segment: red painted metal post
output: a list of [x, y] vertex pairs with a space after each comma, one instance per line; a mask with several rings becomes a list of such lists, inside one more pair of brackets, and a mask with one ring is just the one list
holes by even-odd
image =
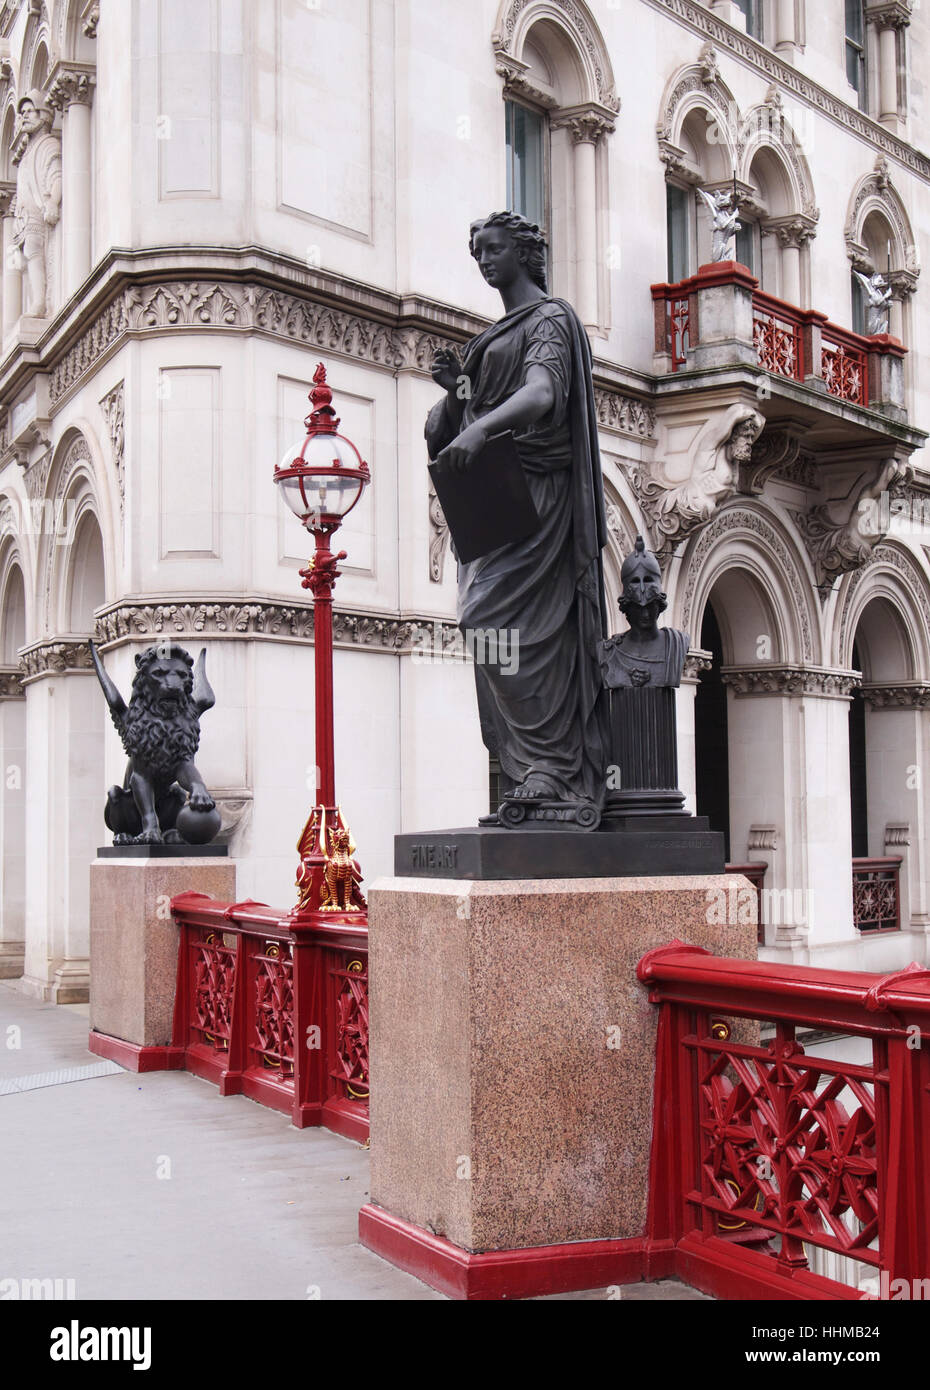
[[329, 542], [331, 532], [335, 527], [321, 524], [314, 532], [316, 547], [315, 555], [307, 568], [301, 571], [302, 586], [311, 590], [314, 604], [315, 694], [316, 711], [315, 730], [317, 769], [317, 804], [324, 807], [335, 807], [335, 796], [332, 615], [332, 590], [338, 574], [338, 562], [346, 557], [346, 552], [332, 553]]

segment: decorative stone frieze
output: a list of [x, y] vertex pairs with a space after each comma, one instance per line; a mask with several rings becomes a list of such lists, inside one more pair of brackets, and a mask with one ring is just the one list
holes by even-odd
[[17, 668], [9, 667], [0, 667], [0, 699], [16, 699], [23, 698], [25, 693], [22, 681], [22, 674]]
[[49, 640], [35, 644], [22, 653], [20, 659], [20, 669], [23, 686], [42, 677], [77, 671], [94, 671], [89, 646], [86, 641], [71, 641]]
[[656, 414], [654, 406], [633, 397], [595, 386], [595, 406], [598, 423], [604, 429], [635, 438], [651, 438], [655, 436]]
[[913, 709], [924, 709], [930, 707], [930, 684], [923, 682], [904, 682], [897, 684], [862, 684], [862, 698], [874, 709], [898, 708]]
[[99, 403], [104, 416], [110, 438], [119, 491], [121, 515], [124, 509], [125, 496], [124, 455], [125, 432], [124, 427], [124, 381], [120, 381]]
[[[103, 650], [133, 640], [153, 640], [163, 635], [175, 639], [261, 639], [303, 643], [313, 640], [313, 606], [260, 599], [231, 602], [219, 598], [189, 603], [164, 601], [117, 604], [97, 615], [94, 640]], [[459, 631], [455, 621], [415, 615], [401, 617], [336, 609], [333, 613], [333, 638], [336, 646], [348, 649], [362, 648], [397, 653], [411, 650], [423, 629], [440, 632], [451, 642]]]
[[809, 695], [847, 699], [854, 688], [859, 686], [861, 678], [858, 673], [788, 665], [773, 664], [741, 668], [722, 667], [722, 680], [739, 697], [758, 695], [803, 696]]

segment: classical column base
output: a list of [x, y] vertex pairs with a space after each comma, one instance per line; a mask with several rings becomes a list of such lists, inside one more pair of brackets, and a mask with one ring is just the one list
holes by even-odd
[[23, 974], [25, 959], [25, 941], [5, 941], [0, 943], [0, 979], [19, 979]]
[[87, 1003], [89, 999], [90, 979], [88, 958], [73, 960], [65, 960], [55, 971], [50, 997], [51, 1001], [57, 1004]]
[[554, 1269], [565, 1266], [564, 1246], [594, 1245], [578, 1252], [572, 1287], [597, 1287], [605, 1271], [600, 1255], [631, 1257], [646, 1237], [657, 1019], [635, 969], [644, 952], [678, 939], [730, 957], [756, 958], [756, 926], [728, 908], [748, 881], [722, 874], [674, 877], [490, 880], [396, 878], [379, 880], [370, 891], [371, 1003], [371, 1203], [360, 1226], [362, 1240], [390, 1260], [400, 1255], [419, 1276], [460, 1297], [506, 1296], [476, 1293], [485, 1270], [522, 1265], [536, 1272], [513, 1288], [548, 1290]]
[[90, 868], [90, 1029], [100, 1037], [90, 1049], [134, 1070], [151, 1070], [160, 1055], [166, 1068], [174, 1065], [170, 1058], [177, 966], [178, 930], [170, 912], [170, 898], [184, 891], [204, 893], [224, 901], [235, 901], [235, 863], [221, 858], [197, 856], [192, 848], [185, 858], [96, 858]]

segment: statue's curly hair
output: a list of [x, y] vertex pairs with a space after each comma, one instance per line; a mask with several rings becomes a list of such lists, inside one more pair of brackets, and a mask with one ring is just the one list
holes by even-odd
[[478, 232], [487, 228], [497, 226], [508, 232], [519, 257], [524, 263], [533, 282], [547, 294], [548, 290], [546, 273], [547, 251], [547, 242], [538, 225], [530, 222], [520, 214], [513, 212], [496, 212], [471, 224], [469, 239], [469, 249], [472, 256], [476, 258], [475, 238]]

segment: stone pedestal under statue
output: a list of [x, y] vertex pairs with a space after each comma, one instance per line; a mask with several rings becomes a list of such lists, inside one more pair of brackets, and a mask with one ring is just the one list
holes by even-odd
[[90, 866], [90, 1051], [138, 1072], [184, 1065], [180, 1056], [175, 1059], [171, 1045], [178, 951], [178, 930], [170, 912], [170, 898], [182, 892], [200, 892], [224, 901], [235, 901], [236, 864], [218, 854], [212, 845], [204, 855], [190, 846], [125, 846], [113, 857], [98, 857]]
[[643, 953], [677, 938], [723, 955], [755, 958], [757, 928], [721, 906], [735, 901], [746, 881], [723, 874], [688, 877], [486, 880], [396, 878], [377, 881], [369, 899], [371, 1002], [371, 1201], [360, 1213], [361, 1243], [435, 1287], [455, 1297], [511, 1297], [628, 1282], [651, 1269], [644, 1246], [655, 1063], [656, 1015], [635, 973]]

